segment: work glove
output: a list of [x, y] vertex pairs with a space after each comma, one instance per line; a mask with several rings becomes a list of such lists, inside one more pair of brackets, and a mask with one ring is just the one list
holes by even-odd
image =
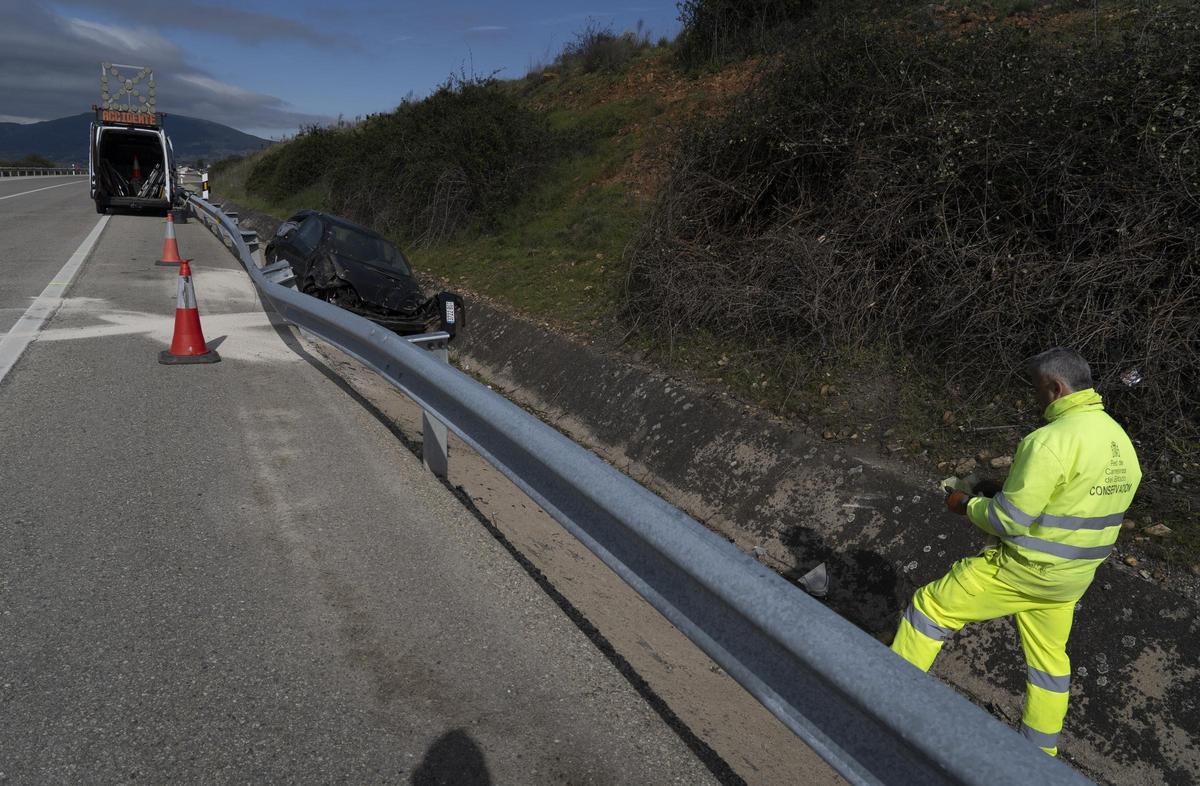
[[946, 487], [947, 496], [945, 501], [948, 509], [960, 515], [966, 515], [967, 511], [967, 503], [972, 497], [964, 492]]
[[993, 498], [1003, 490], [1003, 485], [1000, 481], [989, 479], [979, 480], [972, 489], [973, 495]]

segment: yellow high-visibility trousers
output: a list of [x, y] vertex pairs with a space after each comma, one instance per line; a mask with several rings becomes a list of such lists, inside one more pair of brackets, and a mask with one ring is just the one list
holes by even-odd
[[1075, 601], [1041, 599], [1004, 581], [1004, 570], [997, 565], [997, 552], [993, 549], [957, 562], [944, 577], [917, 590], [900, 623], [892, 650], [922, 670], [928, 671], [942, 646], [944, 639], [968, 623], [1014, 615], [1027, 662], [1026, 697], [1022, 720], [1022, 734], [1050, 755], [1057, 755], [1057, 737], [1061, 730], [1069, 701], [1070, 661], [1065, 649], [1072, 625]]

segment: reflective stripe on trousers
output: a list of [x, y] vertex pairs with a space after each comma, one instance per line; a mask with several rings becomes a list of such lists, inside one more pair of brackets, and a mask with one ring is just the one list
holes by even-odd
[[941, 641], [954, 632], [949, 628], [937, 625], [927, 616], [913, 605], [911, 603], [905, 613], [904, 617], [917, 631], [934, 640]]
[[1037, 731], [1032, 728], [1026, 723], [1022, 723], [1021, 730], [1022, 735], [1039, 746], [1044, 749], [1053, 749], [1056, 753], [1058, 733], [1050, 734]]
[[1027, 680], [1030, 684], [1049, 691], [1063, 693], [1069, 693], [1070, 675], [1055, 676], [1029, 665], [1027, 672]]

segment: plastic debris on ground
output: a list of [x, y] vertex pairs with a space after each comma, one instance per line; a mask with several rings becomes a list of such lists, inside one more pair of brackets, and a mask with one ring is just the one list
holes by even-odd
[[811, 595], [818, 598], [826, 596], [828, 592], [830, 581], [826, 565], [824, 562], [818, 565], [803, 576], [797, 581], [798, 585]]

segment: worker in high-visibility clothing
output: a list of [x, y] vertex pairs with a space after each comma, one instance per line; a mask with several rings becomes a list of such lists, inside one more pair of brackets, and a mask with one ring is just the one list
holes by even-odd
[[1096, 570], [1113, 549], [1124, 516], [1142, 477], [1133, 445], [1123, 429], [1104, 410], [1101, 397], [1093, 388], [1089, 364], [1075, 351], [1056, 347], [1030, 359], [1028, 369], [1047, 423], [1021, 440], [1002, 491], [991, 498], [954, 491], [947, 496], [947, 506], [996, 539], [978, 555], [959, 560], [944, 577], [917, 590], [899, 625], [892, 650], [924, 671], [929, 669], [947, 637], [968, 623], [1014, 615], [1027, 662], [1026, 698], [1020, 731], [1046, 753], [1057, 756], [1059, 735], [1068, 706], [1071, 666], [1066, 650], [1076, 604], [1092, 582]]

